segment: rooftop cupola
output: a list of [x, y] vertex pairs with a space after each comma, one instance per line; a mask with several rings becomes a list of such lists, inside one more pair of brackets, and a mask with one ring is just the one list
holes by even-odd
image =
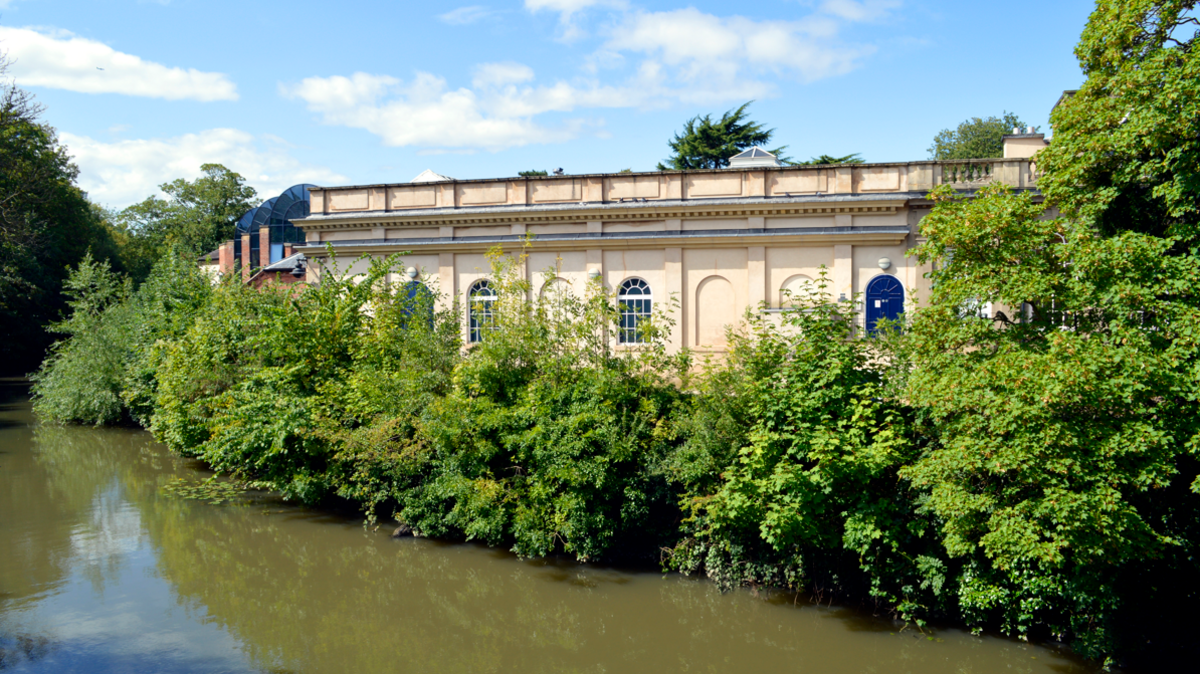
[[777, 167], [782, 165], [775, 155], [761, 148], [756, 146], [735, 155], [729, 159], [731, 168], [765, 167]]
[[1039, 150], [1047, 146], [1048, 142], [1044, 139], [1044, 134], [1037, 132], [1035, 127], [1028, 127], [1024, 129], [1018, 127], [1014, 127], [1011, 134], [1003, 135], [1003, 158], [1030, 158]]

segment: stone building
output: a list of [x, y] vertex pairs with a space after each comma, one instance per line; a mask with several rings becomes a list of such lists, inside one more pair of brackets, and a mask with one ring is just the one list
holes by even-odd
[[[779, 308], [785, 290], [794, 290], [826, 267], [834, 298], [856, 302], [862, 326], [869, 328], [881, 317], [893, 317], [928, 290], [927, 270], [904, 253], [919, 242], [918, 224], [931, 207], [927, 192], [943, 183], [968, 192], [995, 180], [1021, 190], [1036, 190], [1036, 168], [1029, 158], [1047, 143], [1033, 132], [1005, 136], [1005, 158], [993, 159], [817, 166], [783, 166], [770, 154], [756, 147], [733, 158], [728, 169], [456, 180], [427, 171], [408, 183], [309, 188], [309, 214], [290, 221], [304, 233], [305, 242], [294, 244], [295, 254], [304, 255], [309, 282], [318, 282], [329, 246], [345, 264], [365, 252], [377, 257], [401, 251], [416, 280], [455, 298], [467, 309], [488, 295], [486, 250], [498, 245], [516, 252], [528, 234], [534, 236], [525, 270], [537, 293], [545, 283], [561, 283], [581, 293], [589, 277], [599, 276], [635, 314], [674, 295], [679, 302], [671, 346], [718, 352], [725, 346], [725, 326], [738, 321], [748, 308]], [[465, 341], [479, 337], [467, 315], [462, 328]], [[544, 270], [554, 270], [553, 278], [544, 281]]]

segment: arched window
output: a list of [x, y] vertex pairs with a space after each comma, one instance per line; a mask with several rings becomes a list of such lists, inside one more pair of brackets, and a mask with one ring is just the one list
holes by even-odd
[[487, 280], [480, 280], [471, 286], [468, 305], [469, 319], [469, 342], [476, 343], [483, 341], [484, 331], [494, 329], [493, 322], [493, 309], [497, 296], [495, 291]]
[[646, 341], [645, 336], [641, 330], [641, 323], [651, 315], [652, 307], [652, 294], [649, 286], [644, 280], [633, 278], [623, 282], [619, 289], [618, 298], [620, 317], [620, 328], [618, 332], [618, 342], [623, 343], [642, 343]]
[[432, 330], [434, 319], [434, 295], [424, 283], [413, 280], [404, 284], [404, 288], [401, 292], [402, 311], [407, 325], [407, 321], [415, 317], [419, 320], [423, 319]]

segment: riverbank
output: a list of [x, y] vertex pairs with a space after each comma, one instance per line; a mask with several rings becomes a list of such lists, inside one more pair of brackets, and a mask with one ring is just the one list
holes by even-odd
[[[360, 276], [326, 275], [320, 286], [254, 289], [229, 278], [215, 286], [187, 260], [166, 258], [134, 295], [100, 264], [72, 276], [80, 308], [63, 329], [69, 334], [36, 377], [36, 406], [49, 419], [98, 423], [133, 418], [178, 454], [202, 460], [219, 472], [307, 505], [336, 499], [357, 504], [370, 522], [398, 520], [428, 538], [482, 542], [532, 559], [566, 554], [579, 561], [599, 561], [634, 552], [675, 570], [711, 578], [719, 588], [781, 587], [871, 606], [920, 628], [939, 620], [1036, 640], [1066, 639], [1079, 653], [1111, 661], [1144, 652], [1161, 627], [1145, 617], [1167, 616], [1180, 597], [1200, 596], [1196, 559], [1200, 502], [1190, 490], [1198, 465], [1168, 432], [1191, 422], [1189, 397], [1150, 394], [1136, 346], [1148, 333], [1133, 325], [1115, 342], [1109, 326], [1089, 337], [1034, 321], [997, 328], [984, 317], [960, 315], [955, 286], [940, 285], [933, 306], [915, 313], [902, 332], [885, 325], [868, 339], [857, 332], [855, 303], [834, 301], [822, 276], [801, 290], [783, 314], [751, 314], [729, 332], [729, 353], [703, 364], [666, 350], [670, 314], [661, 308], [638, 319], [634, 341], [614, 342], [623, 306], [598, 280], [575, 294], [535, 295], [517, 256], [495, 250], [489, 280], [496, 293], [464, 346], [459, 310], [430, 292], [394, 292], [403, 259], [374, 260]], [[998, 211], [1025, 227], [1046, 227], [1030, 198], [996, 189], [963, 204], [949, 200], [925, 220], [948, 227]], [[1178, 362], [1159, 359], [1161, 381], [1179, 381]], [[993, 344], [989, 349], [947, 349], [947, 333], [960, 343]]]
[[[807, 668], [836, 673], [877, 668], [952, 674], [960, 671], [1089, 674], [1095, 669], [1057, 651], [1015, 641], [938, 629], [927, 635], [839, 607], [794, 606], [789, 595], [746, 590], [722, 594], [710, 583], [678, 576], [580, 564], [561, 558], [527, 560], [477, 544], [449, 544], [427, 539], [391, 540], [386, 529], [363, 528], [361, 519], [339, 517], [260, 493], [220, 507], [166, 496], [161, 487], [174, 479], [201, 480], [210, 474], [172, 454], [143, 432], [33, 424], [26, 405], [9, 397], [0, 406], [0, 491], [5, 515], [0, 526], [0, 643], [9, 664], [25, 672], [119, 669], [126, 672], [397, 671], [589, 672], [593, 671], [658, 672], [697, 668], [715, 672]], [[14, 655], [20, 636], [36, 647]]]

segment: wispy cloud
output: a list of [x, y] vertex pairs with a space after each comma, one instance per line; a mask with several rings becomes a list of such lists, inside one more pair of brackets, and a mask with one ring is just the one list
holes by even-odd
[[850, 21], [861, 22], [882, 20], [887, 17], [891, 11], [901, 6], [900, 0], [824, 0], [820, 6], [821, 12]]
[[441, 21], [453, 25], [464, 25], [474, 23], [497, 13], [496, 11], [482, 5], [472, 5], [458, 8], [438, 16]]
[[476, 66], [472, 81], [473, 86], [477, 88], [499, 87], [509, 85], [518, 84], [533, 80], [535, 76], [534, 71], [529, 67], [523, 64], [512, 62], [499, 62], [497, 63], [487, 63]]
[[38, 86], [87, 93], [109, 93], [174, 100], [189, 99], [203, 101], [238, 100], [236, 86], [225, 74], [166, 66], [115, 50], [100, 42], [77, 36], [69, 32], [27, 28], [0, 27], [0, 43], [13, 61], [10, 73], [23, 86]]
[[612, 32], [600, 52], [621, 57], [629, 53], [663, 63], [681, 83], [704, 89], [721, 89], [764, 74], [779, 75], [809, 82], [849, 72], [874, 50], [872, 46], [840, 43], [841, 22], [830, 16], [815, 15], [796, 21], [756, 21], [742, 17], [720, 17], [691, 8], [671, 11], [630, 13]]
[[588, 32], [581, 27], [578, 15], [591, 8], [606, 8], [620, 10], [626, 9], [629, 5], [626, 0], [524, 0], [524, 5], [527, 10], [534, 13], [544, 11], [553, 12], [559, 15], [560, 39], [564, 41], [571, 41], [584, 37]]
[[306, 182], [331, 184], [345, 182], [348, 178], [327, 168], [304, 163], [291, 155], [292, 148], [281, 139], [271, 136], [257, 136], [237, 129], [219, 128], [170, 138], [120, 140], [105, 142], [63, 131], [59, 136], [80, 169], [79, 183], [93, 200], [111, 207], [122, 207], [141, 201], [156, 192], [154, 186], [182, 177], [192, 179], [200, 176], [200, 166], [205, 163], [220, 163], [244, 176], [262, 195], [271, 196], [294, 184]]

